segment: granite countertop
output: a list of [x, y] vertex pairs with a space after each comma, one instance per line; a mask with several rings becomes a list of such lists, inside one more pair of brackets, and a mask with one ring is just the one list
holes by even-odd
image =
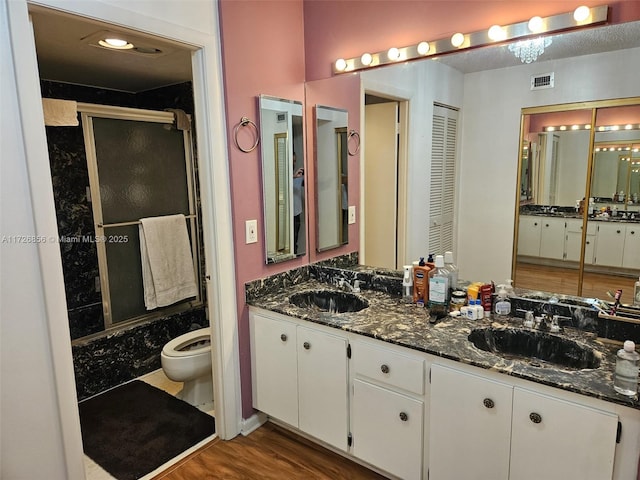
[[281, 289], [246, 299], [249, 305], [319, 324], [373, 338], [415, 350], [520, 378], [633, 408], [640, 409], [638, 398], [632, 398], [616, 393], [613, 388], [613, 374], [615, 366], [615, 352], [619, 347], [606, 344], [598, 340], [595, 334], [572, 328], [565, 328], [559, 335], [570, 338], [583, 345], [593, 348], [601, 361], [600, 367], [595, 369], [566, 369], [547, 363], [508, 358], [478, 349], [467, 338], [473, 329], [487, 327], [523, 329], [522, 319], [513, 317], [496, 317], [476, 321], [449, 317], [435, 324], [429, 322], [428, 309], [404, 303], [400, 296], [373, 290], [363, 290], [357, 294], [368, 302], [369, 306], [359, 312], [331, 313], [308, 307], [297, 307], [289, 302], [289, 297], [295, 293], [313, 290], [339, 290], [335, 286], [310, 278], [288, 286], [285, 292]]
[[[571, 212], [553, 212], [555, 213], [536, 211], [523, 211], [519, 213], [522, 216], [533, 216], [551, 218], [567, 218], [582, 219], [582, 214]], [[627, 217], [625, 219], [619, 211], [617, 216], [595, 216], [587, 218], [589, 221], [608, 222], [640, 223], [640, 214], [635, 213], [633, 218]]]

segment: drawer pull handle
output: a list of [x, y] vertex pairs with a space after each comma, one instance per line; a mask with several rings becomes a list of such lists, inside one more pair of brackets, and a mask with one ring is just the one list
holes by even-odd
[[390, 369], [389, 368], [386, 364], [382, 364], [384, 365], [381, 365], [381, 369], [382, 373], [386, 374], [389, 373]]
[[303, 345], [304, 349], [309, 350], [310, 348], [311, 347], [309, 342], [304, 342]]
[[533, 423], [538, 424], [542, 422], [542, 418], [540, 414], [533, 412], [528, 416]]
[[494, 408], [495, 404], [493, 400], [489, 398], [485, 398], [483, 401], [484, 406], [489, 409], [490, 409]]
[[619, 233], [617, 234], [621, 233], [621, 230], [617, 230], [616, 233]]
[[407, 413], [403, 412], [400, 412], [399, 417], [401, 420], [401, 421], [405, 422], [408, 421], [408, 417]]
[[536, 222], [535, 221], [534, 226], [537, 226], [539, 224]]
[[280, 335], [280, 337], [281, 341], [286, 342], [288, 338], [286, 334], [285, 335], [284, 333]]
[[631, 235], [635, 234], [635, 231], [631, 231], [631, 233], [630, 231]]

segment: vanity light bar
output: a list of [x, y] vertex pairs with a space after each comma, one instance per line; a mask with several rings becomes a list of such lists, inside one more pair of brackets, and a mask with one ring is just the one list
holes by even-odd
[[363, 53], [361, 56], [347, 59], [341, 58], [335, 61], [333, 65], [334, 74], [346, 73], [390, 64], [435, 56], [462, 50], [484, 46], [497, 43], [506, 43], [513, 40], [591, 26], [606, 22], [608, 15], [608, 5], [589, 8], [582, 6], [571, 12], [545, 17], [533, 17], [537, 22], [527, 21], [502, 26], [496, 25], [487, 30], [478, 31], [466, 34], [456, 33], [450, 38], [444, 38], [428, 42], [424, 41], [414, 45], [403, 47], [393, 47], [388, 50], [372, 53]]
[[[587, 130], [591, 129], [591, 124], [585, 124], [583, 125], [569, 125], [547, 126], [542, 129], [546, 132], [561, 131], [566, 131]], [[640, 130], [640, 124], [627, 124], [623, 125], [616, 125], [600, 126], [596, 127], [596, 131], [601, 132], [612, 132], [624, 130]]]

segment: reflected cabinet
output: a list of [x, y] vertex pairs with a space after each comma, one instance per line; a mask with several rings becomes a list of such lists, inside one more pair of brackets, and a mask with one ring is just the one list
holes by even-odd
[[640, 97], [522, 109], [515, 221], [513, 264], [513, 277], [517, 287], [605, 299], [619, 288], [628, 293], [640, 274], [640, 137]]

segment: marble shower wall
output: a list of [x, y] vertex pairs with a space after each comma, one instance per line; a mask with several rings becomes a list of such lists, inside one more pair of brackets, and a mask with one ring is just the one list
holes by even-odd
[[[48, 145], [61, 252], [70, 330], [72, 341], [93, 334], [92, 340], [74, 342], [73, 350], [78, 396], [82, 399], [161, 367], [159, 356], [162, 346], [169, 340], [189, 330], [193, 326], [208, 326], [204, 307], [192, 311], [153, 320], [121, 332], [99, 335], [104, 329], [99, 278], [97, 254], [94, 242], [72, 241], [94, 235], [92, 207], [87, 195], [89, 181], [82, 126], [73, 127], [46, 127]], [[191, 83], [186, 83], [135, 94], [60, 83], [42, 80], [41, 87], [43, 97], [106, 105], [159, 110], [178, 108], [193, 115], [194, 111]], [[197, 206], [200, 211], [198, 185], [196, 181]], [[204, 253], [201, 247], [200, 260], [204, 265]]]

